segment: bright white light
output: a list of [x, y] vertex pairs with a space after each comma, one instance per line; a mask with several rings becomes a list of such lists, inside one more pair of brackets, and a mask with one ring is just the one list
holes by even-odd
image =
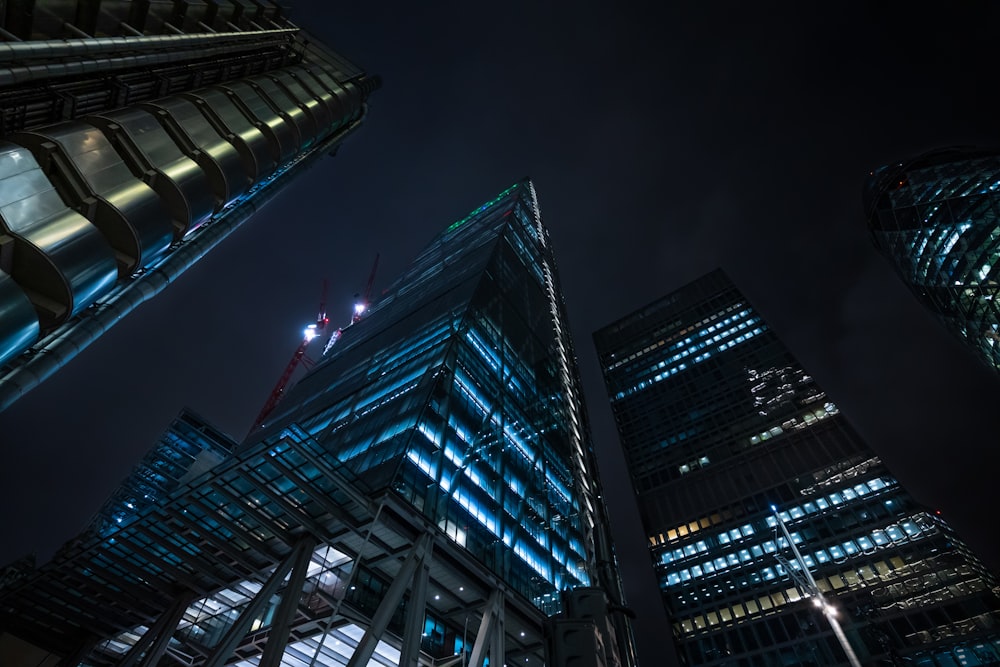
[[315, 324], [310, 324], [304, 331], [304, 335], [305, 339], [310, 341], [315, 338], [318, 332]]
[[364, 313], [366, 309], [366, 305], [363, 303], [356, 303], [354, 307], [355, 314], [360, 315]]

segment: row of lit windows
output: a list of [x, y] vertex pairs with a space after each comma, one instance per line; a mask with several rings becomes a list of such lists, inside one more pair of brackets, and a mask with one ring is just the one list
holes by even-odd
[[[674, 626], [685, 634], [695, 634], [707, 628], [753, 615], [774, 613], [786, 604], [804, 599], [797, 587], [792, 587], [761, 595], [754, 599], [747, 600], [683, 619]], [[895, 572], [905, 568], [905, 563], [898, 555], [888, 559], [861, 566], [857, 570], [852, 569], [815, 579], [818, 589], [825, 594], [838, 594], [845, 589], [850, 590], [875, 584], [892, 577]]]
[[803, 428], [810, 427], [827, 418], [834, 415], [839, 414], [839, 409], [832, 402], [828, 402], [820, 409], [807, 411], [797, 416], [785, 421], [782, 425], [773, 427], [756, 435], [750, 437], [749, 442], [753, 445], [765, 441], [782, 434], [787, 430], [799, 430]]
[[[841, 562], [860, 553], [869, 554], [889, 545], [917, 538], [924, 532], [934, 532], [933, 527], [929, 525], [923, 528], [914, 521], [909, 519], [896, 523], [880, 529], [875, 529], [864, 535], [857, 535], [837, 545], [802, 554], [802, 559], [808, 568], [831, 562]], [[708, 577], [731, 567], [756, 561], [766, 554], [773, 554], [788, 547], [787, 540], [778, 538], [732, 552], [723, 557], [718, 557], [684, 569], [668, 573], [665, 578], [665, 586], [676, 586], [701, 577]], [[777, 566], [760, 568], [753, 576], [753, 580], [770, 581], [785, 576], [784, 567]], [[791, 533], [794, 544], [802, 544], [800, 533]], [[791, 562], [792, 567], [798, 569], [797, 563]]]
[[[605, 371], [609, 372], [628, 362], [636, 359], [673, 341], [673, 339], [701, 327], [710, 322], [713, 322], [727, 313], [744, 306], [743, 302], [730, 305], [723, 310], [697, 322], [693, 325], [675, 333], [670, 339], [661, 339], [637, 351], [622, 359], [615, 362], [606, 368]], [[691, 339], [689, 338], [684, 341], [672, 345], [670, 349], [676, 349], [684, 344], [689, 343]]]
[[[750, 310], [743, 310], [720, 323], [698, 333], [693, 338], [689, 337], [671, 347], [668, 351], [681, 348], [684, 344], [689, 346], [648, 369], [651, 373], [663, 369], [663, 371], [624, 390], [616, 393], [615, 400], [619, 400], [672, 376], [689, 367], [686, 362], [677, 363], [682, 359], [687, 359], [695, 355], [690, 361], [691, 365], [697, 364], [712, 356], [713, 352], [722, 352], [763, 332], [767, 326], [762, 325], [730, 339], [733, 334], [743, 331], [760, 322], [760, 318], [755, 316], [736, 325], [735, 322], [749, 314]], [[714, 350], [706, 350], [700, 354], [695, 353], [729, 338]], [[729, 326], [726, 330], [713, 336], [709, 330], [714, 331], [723, 326]], [[692, 340], [699, 341], [692, 344]]]
[[697, 459], [688, 462], [678, 467], [678, 472], [682, 475], [689, 473], [693, 470], [697, 470], [709, 465], [710, 461], [708, 456], [702, 456]]
[[[870, 492], [895, 486], [895, 480], [877, 477], [865, 482], [854, 485], [792, 507], [779, 513], [783, 520], [789, 521], [851, 501]], [[693, 521], [667, 531], [665, 540], [663, 534], [650, 538], [650, 546], [674, 541], [693, 533], [726, 520], [728, 513], [718, 513], [697, 521]], [[717, 535], [706, 538], [711, 543], [725, 544], [727, 536], [733, 531], [724, 531]], [[766, 520], [768, 526], [773, 528], [776, 524], [773, 516], [768, 516]], [[666, 564], [676, 559], [662, 560]]]
[[992, 639], [985, 642], [948, 647], [944, 649], [937, 649], [930, 653], [908, 658], [914, 667], [981, 667], [1000, 665], [1000, 639]]

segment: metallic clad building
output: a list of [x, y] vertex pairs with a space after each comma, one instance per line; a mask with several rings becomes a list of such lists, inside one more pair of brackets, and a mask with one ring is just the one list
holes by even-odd
[[31, 0], [0, 5], [0, 236], [0, 411], [31, 389], [135, 307], [156, 294], [254, 212], [314, 158], [329, 153], [362, 121], [367, 97], [379, 82], [290, 24], [281, 5], [267, 1], [141, 2]]
[[[223, 461], [199, 477], [190, 471], [199, 457], [228, 450], [228, 442], [187, 414], [165, 437], [79, 539], [68, 544], [55, 559], [0, 596], [0, 630], [34, 650], [35, 665], [56, 655], [67, 665], [154, 664], [164, 654], [191, 665], [353, 665], [485, 665], [634, 665], [633, 650], [552, 250], [531, 182], [521, 181], [443, 231], [359, 321], [346, 328], [327, 356], [289, 391], [267, 423]], [[166, 470], [149, 485], [148, 471]]]
[[916, 503], [848, 423], [840, 411], [723, 272], [715, 271], [596, 332], [594, 338], [648, 539], [651, 556], [682, 664], [751, 667], [848, 664], [845, 652], [802, 584], [804, 573], [780, 527], [783, 521], [822, 595], [834, 604], [850, 645], [863, 664], [988, 665], [1000, 660], [1000, 606], [993, 577], [956, 537], [940, 516]]
[[953, 333], [957, 335], [992, 369], [1000, 372], [1000, 306], [993, 301], [998, 289], [997, 277], [1000, 270], [1000, 156], [997, 152], [965, 148], [954, 148], [929, 152], [909, 160], [881, 167], [873, 172], [866, 182], [864, 200], [868, 226], [877, 249], [891, 261], [898, 275], [924, 306]]

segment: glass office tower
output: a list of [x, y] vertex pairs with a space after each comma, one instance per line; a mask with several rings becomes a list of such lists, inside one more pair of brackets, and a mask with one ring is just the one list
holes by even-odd
[[[807, 569], [821, 594], [834, 605], [848, 642], [863, 664], [984, 665], [1000, 660], [1000, 601], [992, 589], [997, 583], [937, 514], [917, 504], [852, 428], [837, 407], [723, 272], [716, 270], [593, 334], [649, 543], [649, 549], [682, 664], [742, 667], [849, 664], [846, 653], [803, 581]], [[799, 561], [784, 534], [786, 528], [801, 557]]]
[[1000, 156], [997, 152], [965, 148], [931, 151], [912, 159], [878, 168], [867, 178], [864, 196], [867, 221], [875, 246], [893, 265], [898, 275], [926, 308], [992, 369], [1000, 371], [1000, 306], [993, 300], [998, 293], [998, 276], [1000, 272]]
[[0, 5], [0, 411], [39, 383], [131, 310], [160, 291], [238, 226], [315, 158], [329, 153], [362, 122], [368, 96], [379, 82], [287, 21], [286, 10], [276, 3], [239, 0], [212, 2], [68, 2], [33, 0]]
[[[189, 415], [178, 422], [81, 538], [0, 599], [0, 628], [39, 649], [95, 667], [166, 654], [210, 667], [236, 664], [341, 665], [427, 665], [462, 659], [471, 664], [633, 666], [632, 645], [552, 250], [531, 182], [525, 179], [445, 229], [359, 321], [344, 329], [325, 357], [284, 397], [266, 423], [210, 471], [195, 477], [191, 467], [207, 453], [225, 452], [228, 442]], [[156, 502], [131, 502], [146, 485], [146, 472], [167, 459], [169, 472], [153, 490]]]

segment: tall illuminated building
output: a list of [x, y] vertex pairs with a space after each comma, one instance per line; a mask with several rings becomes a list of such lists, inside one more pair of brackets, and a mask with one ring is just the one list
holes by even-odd
[[317, 158], [332, 152], [362, 122], [368, 96], [379, 82], [289, 22], [284, 7], [269, 1], [139, 2], [29, 0], [0, 6], [0, 411], [51, 374], [131, 310], [163, 289]]
[[[848, 642], [863, 664], [942, 666], [995, 664], [1000, 658], [1000, 601], [993, 590], [995, 579], [969, 551], [937, 513], [918, 505], [856, 433], [836, 406], [724, 273], [716, 270], [595, 332], [594, 338], [646, 533], [651, 557], [682, 664], [739, 667], [849, 664], [844, 648], [810, 598], [804, 570], [810, 571], [820, 592], [836, 609]], [[802, 558], [799, 562], [781, 530], [783, 521]]]
[[927, 309], [994, 371], [1000, 371], [1000, 305], [994, 301], [1000, 286], [1000, 156], [997, 152], [966, 148], [952, 148], [929, 152], [910, 159], [878, 168], [870, 175], [865, 184], [864, 201], [867, 223], [876, 247], [893, 265], [900, 278]]
[[[283, 398], [264, 426], [236, 448], [190, 415], [180, 419], [99, 514], [89, 531], [0, 598], [0, 629], [39, 663], [51, 656], [94, 667], [166, 654], [204, 667], [288, 664], [346, 665], [496, 665], [609, 667], [634, 665], [632, 644], [552, 250], [530, 180], [517, 183], [443, 231], [357, 323], [346, 328], [325, 357]], [[191, 472], [196, 462], [234, 452], [201, 476]], [[149, 485], [149, 472], [167, 470]]]

